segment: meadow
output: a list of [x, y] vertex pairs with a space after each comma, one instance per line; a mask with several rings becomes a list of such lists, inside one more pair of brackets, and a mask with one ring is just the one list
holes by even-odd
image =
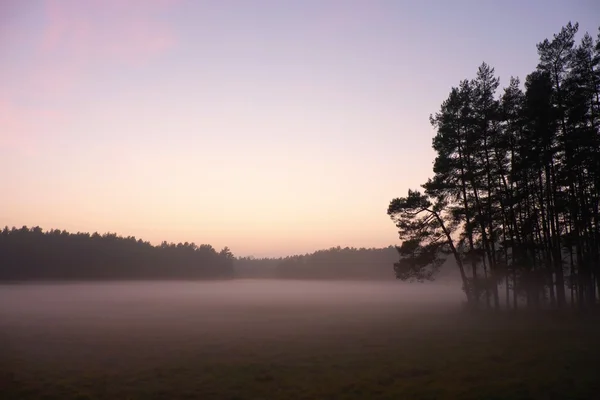
[[455, 287], [440, 284], [412, 285], [402, 283], [328, 282], [238, 280], [218, 283], [175, 282], [32, 284], [0, 286], [0, 399], [436, 399], [593, 399], [600, 388], [598, 377], [600, 320], [592, 316], [519, 314], [475, 315], [462, 309], [462, 293]]

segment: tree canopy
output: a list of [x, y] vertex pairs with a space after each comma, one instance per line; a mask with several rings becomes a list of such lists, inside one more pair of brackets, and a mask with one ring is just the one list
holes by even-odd
[[245, 257], [236, 259], [236, 276], [247, 278], [311, 279], [329, 279], [333, 280], [354, 279], [385, 280], [390, 279], [389, 266], [396, 258], [396, 252], [393, 246], [382, 248], [342, 248], [338, 246], [308, 254], [274, 258], [257, 258]]
[[29, 228], [25, 226], [19, 229], [6, 227], [0, 233], [0, 280], [6, 281], [35, 280], [150, 279], [210, 279], [229, 278], [233, 276], [234, 256], [227, 247], [218, 252], [209, 244], [181, 243], [177, 244], [164, 242], [158, 247], [134, 237], [123, 237], [113, 233], [98, 234], [74, 233], [58, 230], [43, 231], [40, 227]]
[[489, 307], [500, 308], [499, 288], [504, 286], [506, 307], [517, 308], [521, 298], [531, 307], [563, 307], [568, 303], [585, 307], [596, 303], [600, 280], [600, 29], [595, 40], [586, 32], [576, 45], [579, 24], [569, 23], [550, 39], [537, 44], [539, 63], [536, 69], [524, 79], [524, 86], [513, 76], [499, 94], [500, 81], [492, 67], [484, 62], [478, 69], [475, 78], [461, 81], [457, 87], [453, 87], [437, 113], [429, 118], [436, 132], [432, 144], [436, 153], [432, 178], [422, 185], [422, 191], [409, 190], [408, 195], [391, 201], [387, 212], [398, 228], [402, 244], [397, 249], [401, 260], [394, 265], [398, 279], [433, 279], [441, 262], [451, 254], [459, 268], [468, 301], [474, 305], [484, 300]]

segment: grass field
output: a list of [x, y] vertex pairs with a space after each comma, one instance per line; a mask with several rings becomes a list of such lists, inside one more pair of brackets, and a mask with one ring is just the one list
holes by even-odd
[[166, 295], [152, 295], [153, 301], [138, 297], [109, 296], [115, 301], [108, 304], [89, 300], [89, 294], [74, 295], [61, 302], [46, 301], [45, 306], [9, 307], [6, 299], [19, 300], [32, 294], [2, 295], [1, 320], [0, 399], [460, 399], [595, 399], [600, 388], [599, 347], [600, 322], [592, 318], [583, 319], [572, 316], [474, 316], [461, 312], [458, 304], [413, 302], [399, 306], [399, 298], [362, 294], [353, 297], [336, 296], [337, 300], [325, 301], [316, 294], [305, 301], [293, 301], [281, 294], [271, 302], [249, 296], [230, 302], [209, 302], [210, 297], [198, 297], [183, 290], [178, 292], [176, 301]]

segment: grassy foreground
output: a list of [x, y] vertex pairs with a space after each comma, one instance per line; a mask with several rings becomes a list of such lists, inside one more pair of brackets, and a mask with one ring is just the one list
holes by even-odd
[[359, 310], [339, 314], [331, 310], [297, 310], [291, 317], [284, 309], [262, 310], [261, 318], [235, 318], [235, 323], [224, 321], [232, 329], [216, 332], [198, 322], [185, 328], [174, 319], [170, 327], [166, 320], [159, 326], [137, 325], [132, 319], [127, 323], [79, 323], [39, 326], [2, 324], [2, 356], [0, 360], [0, 391], [2, 399], [357, 399], [594, 399], [600, 387], [598, 376], [600, 324], [594, 319], [581, 320], [574, 317], [478, 316], [447, 312], [400, 313]]

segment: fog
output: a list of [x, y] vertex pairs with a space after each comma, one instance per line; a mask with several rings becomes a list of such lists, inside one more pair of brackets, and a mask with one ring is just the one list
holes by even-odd
[[[138, 282], [34, 284], [0, 285], [0, 388], [6, 388], [4, 398], [151, 399], [173, 398], [242, 399], [284, 398], [289, 399], [330, 398], [416, 398], [415, 392], [430, 394], [429, 398], [491, 398], [500, 386], [506, 397], [526, 385], [561, 384], [563, 365], [572, 365], [572, 376], [582, 380], [582, 398], [590, 398], [597, 375], [585, 365], [597, 358], [596, 345], [598, 328], [592, 323], [569, 323], [560, 319], [532, 319], [530, 315], [482, 315], [463, 312], [464, 295], [457, 284], [348, 281], [238, 280], [215, 282]], [[469, 395], [472, 386], [463, 386], [470, 382], [485, 382], [487, 386], [477, 386], [478, 396]], [[497, 376], [505, 379], [495, 386]]]
[[218, 331], [219, 324], [228, 319], [237, 320], [243, 316], [245, 320], [258, 322], [265, 319], [265, 313], [280, 313], [293, 320], [296, 313], [317, 315], [325, 310], [338, 312], [342, 314], [350, 312], [358, 318], [362, 315], [388, 308], [405, 312], [415, 312], [420, 308], [435, 305], [459, 304], [465, 296], [457, 286], [443, 284], [407, 284], [399, 282], [335, 282], [272, 280], [236, 280], [220, 282], [145, 282], [22, 284], [0, 286], [0, 318], [3, 324], [21, 324], [32, 325], [50, 323], [54, 326], [77, 324], [81, 325], [124, 324], [134, 322], [152, 325], [164, 319], [182, 324], [200, 321]]
[[150, 350], [161, 353], [185, 351], [186, 343], [194, 342], [196, 346], [211, 348], [226, 346], [230, 349], [252, 342], [262, 341], [270, 343], [301, 335], [317, 342], [344, 332], [360, 330], [401, 318], [458, 307], [463, 298], [459, 287], [437, 284], [406, 284], [399, 282], [338, 282], [255, 280], [235, 280], [222, 282], [147, 282], [28, 284], [0, 286], [0, 325], [3, 351], [18, 357], [55, 357], [58, 353], [71, 359], [84, 358], [90, 351], [101, 350], [114, 354], [143, 346], [145, 355]]

